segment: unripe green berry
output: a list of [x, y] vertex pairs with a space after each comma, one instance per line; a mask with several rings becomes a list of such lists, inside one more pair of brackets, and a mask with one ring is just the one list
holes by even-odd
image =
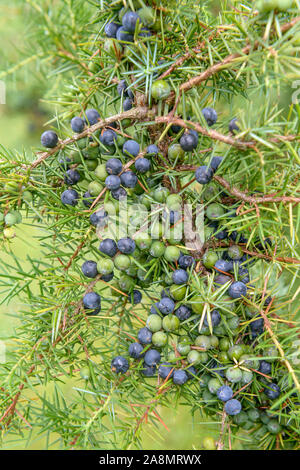
[[107, 259], [103, 258], [99, 260], [97, 264], [97, 269], [99, 273], [104, 275], [111, 274], [113, 271], [114, 267], [114, 263], [111, 259]]
[[203, 439], [203, 446], [205, 450], [215, 450], [216, 448], [216, 444], [214, 438], [208, 436]]
[[215, 394], [222, 384], [221, 380], [217, 378], [212, 378], [208, 383], [208, 388], [210, 392], [210, 393]]
[[195, 345], [201, 348], [206, 351], [207, 350], [211, 349], [212, 346], [211, 343], [210, 337], [202, 335], [198, 335], [195, 341]]
[[121, 276], [118, 282], [120, 289], [124, 292], [128, 292], [132, 290], [135, 286], [135, 282], [132, 278], [125, 274]]
[[159, 331], [152, 334], [152, 344], [157, 347], [164, 347], [167, 343], [167, 335], [163, 331]]
[[170, 95], [171, 91], [171, 90], [170, 86], [168, 82], [164, 80], [157, 80], [152, 84], [151, 91], [151, 96], [156, 100], [161, 100], [165, 99]]
[[159, 258], [163, 256], [165, 252], [166, 249], [165, 244], [159, 241], [154, 241], [151, 246], [149, 252], [150, 250], [150, 255], [154, 257], [155, 258]]
[[92, 181], [88, 186], [88, 190], [91, 195], [91, 196], [96, 197], [100, 194], [103, 189], [103, 186], [99, 183], [95, 181]]
[[163, 318], [162, 325], [164, 330], [170, 332], [178, 330], [178, 329], [180, 325], [180, 321], [177, 317], [177, 316], [170, 314], [172, 315], [168, 315]]
[[167, 246], [164, 253], [164, 257], [167, 261], [172, 262], [174, 262], [178, 260], [180, 256], [180, 249], [174, 246]]
[[186, 295], [187, 287], [173, 284], [170, 288], [170, 292], [171, 296], [174, 300], [179, 301], [184, 299]]
[[211, 251], [207, 251], [204, 255], [202, 261], [204, 266], [208, 269], [214, 268], [213, 267], [218, 259], [218, 256], [216, 252]]
[[236, 383], [242, 380], [242, 371], [239, 369], [235, 367], [232, 367], [226, 370], [226, 377], [230, 382], [235, 383]]
[[213, 204], [209, 204], [206, 209], [206, 215], [209, 220], [215, 220], [224, 215], [224, 210], [220, 205], [216, 203], [211, 203]]
[[191, 350], [188, 354], [187, 359], [188, 363], [191, 364], [199, 364], [201, 361], [201, 353], [199, 351], [195, 350]]
[[122, 254], [118, 254], [114, 259], [114, 264], [116, 268], [122, 271], [128, 269], [131, 263], [129, 256]]
[[244, 349], [242, 345], [238, 344], [237, 345], [233, 345], [233, 346], [229, 348], [228, 353], [229, 358], [232, 360], [234, 359], [239, 360], [239, 359], [244, 353]]
[[106, 170], [106, 164], [104, 163], [102, 164], [101, 164], [96, 167], [94, 172], [97, 177], [99, 180], [104, 182], [108, 174]]
[[153, 315], [148, 316], [146, 323], [146, 327], [152, 332], [154, 333], [159, 331], [162, 327], [162, 320], [160, 316], [155, 314], [151, 314]]
[[182, 148], [179, 143], [173, 143], [168, 149], [168, 156], [170, 161], [173, 162], [176, 160], [179, 161], [183, 159], [185, 154], [184, 150]]

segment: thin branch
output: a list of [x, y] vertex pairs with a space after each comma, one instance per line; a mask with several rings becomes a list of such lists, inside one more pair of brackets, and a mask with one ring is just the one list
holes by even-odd
[[178, 125], [184, 128], [189, 129], [193, 129], [205, 136], [210, 138], [238, 148], [243, 150], [254, 147], [254, 142], [246, 142], [240, 141], [230, 136], [224, 135], [214, 130], [209, 130], [203, 127], [199, 124], [190, 121], [186, 122], [182, 119], [178, 117], [174, 117], [170, 116], [160, 116], [155, 118], [155, 122], [160, 123], [173, 124]]
[[[86, 128], [82, 133], [76, 134], [71, 137], [59, 142], [59, 143], [56, 147], [45, 152], [42, 152], [39, 156], [34, 162], [29, 165], [29, 169], [35, 168], [42, 163], [45, 159], [61, 150], [67, 146], [72, 144], [77, 141], [83, 138], [91, 135], [100, 129], [108, 126], [116, 121], [121, 121], [125, 119], [142, 120], [151, 114], [149, 108], [140, 106], [132, 109], [109, 117], [103, 120], [99, 120], [99, 122], [92, 126]], [[27, 166], [24, 168], [28, 168]]]
[[296, 203], [296, 204], [300, 203], [300, 197], [288, 196], [277, 196], [273, 195], [255, 196], [249, 196], [244, 192], [235, 187], [231, 187], [229, 182], [228, 182], [223, 178], [217, 175], [214, 175], [214, 179], [225, 188], [227, 189], [229, 193], [241, 200], [242, 200], [251, 204], [264, 203], [272, 203], [287, 202]]
[[[290, 196], [277, 196], [273, 194], [267, 194], [263, 196], [251, 196], [235, 187], [230, 185], [230, 183], [223, 178], [217, 175], [215, 175], [212, 177], [232, 195], [236, 198], [243, 201], [251, 204], [277, 203], [284, 202], [300, 204], [300, 197]], [[196, 171], [199, 165], [181, 165], [177, 167], [176, 166], [176, 170], [183, 171]]]

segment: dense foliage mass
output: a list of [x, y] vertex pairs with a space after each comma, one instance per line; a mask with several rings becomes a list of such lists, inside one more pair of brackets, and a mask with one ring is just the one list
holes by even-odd
[[[2, 152], [1, 169], [1, 222], [3, 226], [3, 245], [12, 258], [3, 268], [2, 284], [6, 302], [18, 294], [24, 305], [16, 346], [9, 351], [6, 363], [2, 364], [2, 432], [21, 435], [29, 424], [47, 438], [49, 446], [58, 444], [65, 448], [140, 448], [142, 428], [148, 426], [153, 434], [165, 429], [157, 407], [185, 403], [192, 415], [211, 416], [221, 425], [217, 442], [208, 436], [198, 447], [229, 449], [239, 440], [245, 448], [282, 449], [298, 447], [299, 400], [297, 299], [298, 261], [297, 254], [299, 214], [297, 191], [299, 160], [299, 106], [291, 91], [299, 73], [299, 1], [219, 2], [220, 11], [213, 10], [211, 2], [118, 0], [109, 2], [62, 1], [50, 8], [47, 2], [41, 7], [30, 1], [40, 21], [36, 34], [48, 31], [44, 41], [34, 43], [41, 57], [50, 57], [51, 74], [58, 74], [60, 85], [54, 100], [58, 111], [41, 137], [42, 148], [34, 158]], [[12, 253], [17, 225], [23, 222], [33, 226], [42, 255], [30, 257], [30, 268], [25, 269]], [[75, 384], [71, 396], [65, 397], [63, 385], [72, 379]]]

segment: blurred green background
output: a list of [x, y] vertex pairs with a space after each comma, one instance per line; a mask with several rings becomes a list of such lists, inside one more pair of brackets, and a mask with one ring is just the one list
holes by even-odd
[[[29, 66], [23, 67], [19, 66], [22, 60], [22, 49], [24, 45], [24, 39], [30, 32], [31, 25], [28, 17], [24, 18], [21, 1], [13, 3], [5, 0], [1, 0], [0, 9], [0, 38], [3, 53], [0, 57], [0, 80], [4, 80], [7, 90], [6, 105], [0, 105], [0, 144], [13, 152], [24, 152], [31, 153], [33, 147], [39, 145], [39, 139], [44, 125], [53, 113], [43, 102], [43, 98], [51, 86], [51, 80], [46, 80], [35, 67], [34, 60]], [[159, 442], [145, 430], [143, 444], [143, 449], [199, 449], [204, 436], [217, 436], [218, 424], [208, 421], [203, 425], [199, 415], [195, 416], [194, 423], [187, 409], [182, 406], [176, 409], [161, 409], [160, 414], [171, 431], [167, 432], [161, 425], [160, 429], [163, 439]], [[17, 227], [17, 237], [11, 242], [9, 246], [12, 253], [23, 260], [26, 266], [26, 256], [32, 252], [38, 250], [31, 228], [25, 223]], [[18, 323], [18, 311], [21, 305], [16, 302], [7, 305], [0, 305], [0, 317], [1, 339], [14, 334], [14, 329]], [[3, 449], [15, 448], [20, 449], [25, 447], [26, 439], [19, 440], [9, 434], [4, 439]], [[33, 435], [26, 448], [35, 449], [45, 449], [45, 439]], [[66, 396], [71, 393], [73, 384], [69, 383], [65, 387]], [[4, 253], [0, 253], [2, 262], [9, 258]], [[16, 64], [12, 70], [11, 63]]]

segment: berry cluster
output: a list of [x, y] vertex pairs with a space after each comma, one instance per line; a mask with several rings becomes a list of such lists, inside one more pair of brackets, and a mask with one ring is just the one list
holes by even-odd
[[[111, 123], [90, 135], [77, 136], [68, 154], [61, 153], [58, 164], [65, 186], [61, 194], [61, 203], [72, 211], [80, 207], [101, 240], [96, 259], [85, 259], [80, 269], [86, 278], [102, 280], [110, 285], [112, 295], [134, 305], [139, 304], [148, 313], [143, 327], [130, 333], [136, 337], [121, 354], [111, 359], [111, 370], [117, 374], [137, 373], [146, 378], [158, 375], [160, 380], [173, 386], [193, 386], [207, 413], [225, 412], [236, 426], [276, 434], [282, 431], [282, 425], [269, 408], [281, 393], [277, 380], [281, 366], [274, 358], [278, 354], [272, 349], [260, 348], [260, 339], [264, 334], [265, 323], [262, 313], [272, 300], [266, 293], [255, 295], [255, 280], [251, 281], [251, 269], [257, 258], [246, 253], [249, 242], [257, 250], [265, 250], [272, 245], [272, 240], [249, 240], [246, 232], [229, 229], [236, 215], [238, 207], [235, 202], [228, 202], [228, 193], [219, 190], [214, 180], [216, 172], [221, 172], [226, 157], [215, 155], [203, 157], [203, 164], [190, 172], [205, 208], [204, 215], [204, 239], [199, 251], [191, 248], [184, 232], [184, 216], [185, 193], [167, 184], [162, 169], [166, 160], [173, 168], [197, 155], [200, 135], [193, 129], [185, 129], [178, 125], [171, 125], [164, 142], [149, 133], [130, 131], [131, 122], [126, 119]], [[150, 38], [156, 29], [156, 11], [148, 6], [135, 11], [122, 8], [118, 14], [118, 20], [106, 23], [104, 30], [107, 37], [104, 49], [109, 53], [139, 38]], [[124, 112], [135, 107], [134, 86], [122, 77], [113, 90], [115, 100], [121, 99]], [[71, 129], [76, 134], [84, 133], [87, 128], [100, 122], [100, 113], [91, 107], [71, 120]], [[155, 103], [170, 99], [172, 91], [169, 81], [157, 79], [151, 84], [150, 97]], [[128, 220], [128, 234], [120, 237], [110, 229], [121, 211], [122, 202], [126, 199], [131, 211]], [[86, 315], [97, 315], [101, 310], [101, 296], [94, 290], [87, 291], [82, 300]], [[217, 123], [218, 115], [214, 108], [206, 107], [202, 109], [203, 124], [210, 128]], [[41, 137], [41, 144], [50, 150], [59, 144], [57, 133], [47, 130]], [[233, 134], [240, 131], [236, 117], [229, 122], [229, 132]], [[147, 223], [149, 212], [155, 217], [150, 229]], [[272, 8], [282, 9], [284, 5], [279, 0]], [[144, 292], [151, 300], [151, 306], [144, 302]], [[179, 104], [177, 111], [179, 116], [183, 115]], [[157, 285], [163, 288], [158, 296]], [[250, 401], [247, 394], [250, 389], [252, 393]]]

